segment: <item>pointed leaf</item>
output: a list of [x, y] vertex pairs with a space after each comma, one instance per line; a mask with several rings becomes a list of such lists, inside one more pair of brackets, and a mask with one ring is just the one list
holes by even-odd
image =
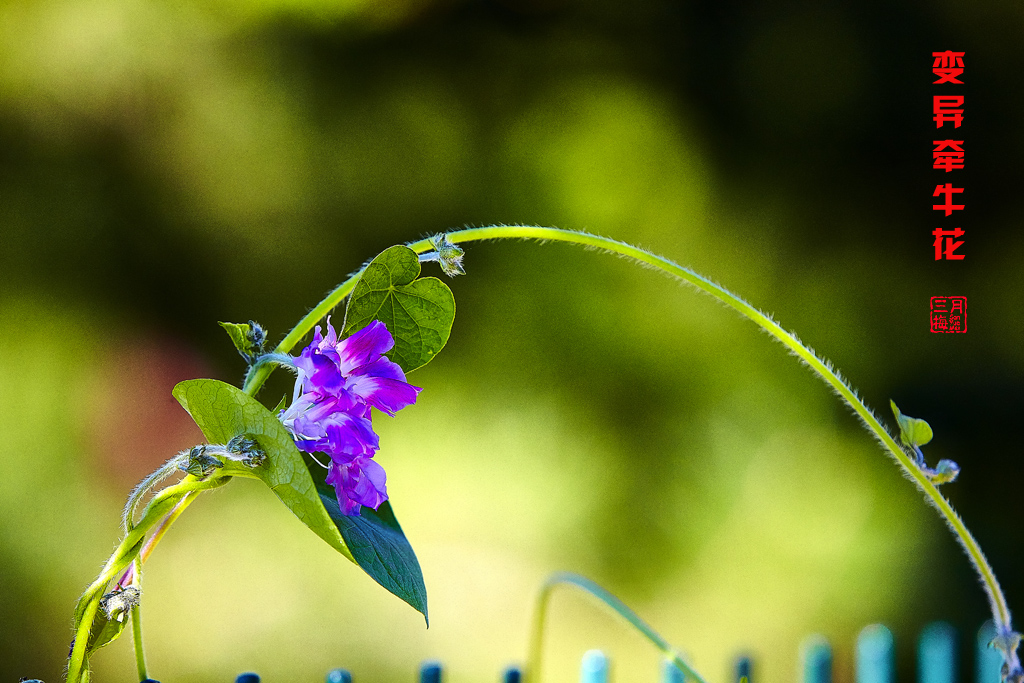
[[221, 321], [217, 323], [226, 331], [234, 346], [244, 357], [249, 355], [251, 344], [247, 337], [250, 329], [248, 325], [244, 324], [230, 323]]
[[363, 506], [358, 517], [342, 514], [334, 488], [326, 482], [326, 471], [314, 463], [308, 454], [304, 454], [323, 504], [355, 558], [356, 563], [380, 585], [407, 603], [422, 614], [429, 625], [426, 590], [418, 560], [394, 515], [389, 501], [385, 501], [377, 510]]
[[222, 322], [218, 323], [226, 332], [239, 353], [247, 362], [251, 363], [264, 352], [265, 332], [262, 327], [250, 320], [248, 324], [243, 324]]
[[266, 483], [289, 509], [308, 527], [325, 541], [352, 561], [356, 561], [324, 506], [302, 455], [295, 446], [291, 435], [277, 417], [257, 401], [234, 386], [213, 379], [197, 379], [178, 383], [172, 394], [191, 415], [211, 444], [227, 444], [234, 436], [243, 435], [255, 439], [266, 454], [266, 460], [259, 467], [249, 468], [239, 463], [228, 461], [218, 474], [232, 474], [257, 477]]
[[97, 650], [115, 640], [120, 636], [129, 620], [130, 614], [124, 612], [122, 621], [108, 619], [101, 609], [97, 613], [90, 630], [87, 648], [87, 654], [91, 654]]
[[426, 364], [443, 348], [449, 337], [455, 314], [454, 296], [446, 284], [434, 277], [419, 278], [420, 266], [416, 253], [404, 246], [394, 246], [381, 253], [367, 266], [349, 298], [343, 337], [359, 330], [375, 319], [385, 324], [395, 340], [395, 348], [386, 355], [408, 372]]
[[911, 417], [902, 414], [894, 402], [890, 400], [891, 407], [899, 425], [901, 434], [901, 441], [908, 446], [921, 446], [930, 442], [933, 437], [933, 432], [931, 427], [925, 420]]

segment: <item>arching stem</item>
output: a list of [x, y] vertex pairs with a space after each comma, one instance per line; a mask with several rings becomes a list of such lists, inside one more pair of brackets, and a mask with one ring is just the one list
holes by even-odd
[[[998, 633], [1012, 634], [1011, 617], [1005, 598], [993, 571], [979, 545], [950, 504], [857, 395], [855, 391], [828, 362], [820, 358], [794, 335], [783, 328], [770, 317], [727, 289], [683, 266], [643, 249], [619, 241], [582, 232], [546, 227], [513, 225], [463, 229], [447, 233], [448, 240], [454, 244], [474, 241], [504, 239], [526, 239], [563, 242], [606, 251], [658, 269], [710, 295], [752, 321], [786, 347], [837, 393], [854, 411], [887, 452], [926, 496], [926, 500], [936, 508], [966, 553], [977, 573], [987, 596]], [[305, 316], [277, 346], [274, 353], [288, 353], [353, 290], [362, 270], [350, 276]], [[248, 377], [243, 390], [254, 396], [273, 369], [265, 365]], [[419, 254], [433, 250], [431, 240], [425, 239], [407, 245]], [[1016, 656], [1011, 652], [1004, 654], [1013, 676]]]
[[591, 596], [607, 607], [616, 615], [631, 625], [646, 639], [650, 642], [676, 667], [696, 683], [706, 683], [705, 679], [683, 659], [682, 655], [624, 603], [612, 594], [594, 582], [579, 575], [567, 572], [560, 572], [549, 577], [540, 590], [535, 609], [525, 675], [526, 683], [539, 683], [543, 657], [544, 628], [546, 621], [547, 610], [551, 595], [555, 588], [563, 585], [572, 586]]

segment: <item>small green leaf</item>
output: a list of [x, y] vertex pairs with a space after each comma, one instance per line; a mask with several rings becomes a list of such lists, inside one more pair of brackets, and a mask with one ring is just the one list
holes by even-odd
[[308, 454], [303, 454], [319, 493], [322, 503], [353, 554], [356, 562], [367, 574], [388, 591], [400, 598], [422, 614], [429, 625], [426, 590], [419, 563], [392, 510], [390, 502], [386, 501], [375, 511], [371, 508], [363, 506], [359, 516], [350, 516], [342, 513], [333, 487], [326, 483], [326, 470], [316, 464]]
[[250, 468], [239, 462], [227, 461], [218, 473], [259, 478], [266, 483], [289, 509], [308, 527], [325, 541], [352, 561], [356, 561], [321, 501], [313, 480], [301, 454], [295, 446], [290, 434], [277, 417], [256, 400], [235, 387], [217, 380], [197, 379], [178, 383], [172, 394], [191, 415], [211, 444], [226, 444], [234, 437], [244, 435], [256, 440], [266, 454], [266, 461], [258, 467]]
[[912, 447], [917, 446], [922, 446], [930, 442], [933, 437], [933, 432], [931, 427], [925, 420], [911, 417], [902, 414], [894, 402], [890, 400], [891, 407], [899, 425], [902, 444]]
[[220, 321], [218, 324], [225, 330], [238, 352], [245, 357], [250, 356], [252, 349], [248, 337], [251, 327], [246, 324], [231, 323]]
[[122, 613], [122, 621], [108, 619], [101, 609], [97, 613], [90, 630], [87, 648], [87, 654], [91, 654], [102, 647], [117, 639], [123, 631], [130, 618], [130, 613]]
[[218, 323], [226, 332], [237, 350], [246, 361], [251, 363], [264, 351], [263, 347], [265, 339], [265, 334], [262, 327], [250, 320], [248, 324], [242, 324], [222, 322]]
[[395, 347], [387, 355], [407, 373], [428, 363], [445, 345], [449, 337], [455, 314], [454, 296], [446, 284], [434, 277], [418, 278], [421, 270], [417, 254], [406, 246], [394, 246], [384, 251], [369, 263], [349, 298], [343, 337], [362, 328], [375, 319], [385, 324], [395, 340]]

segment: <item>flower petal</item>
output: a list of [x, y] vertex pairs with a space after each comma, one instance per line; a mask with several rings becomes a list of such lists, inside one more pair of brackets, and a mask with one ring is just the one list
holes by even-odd
[[310, 346], [303, 350], [302, 354], [294, 361], [302, 379], [303, 390], [307, 392], [334, 393], [343, 386], [344, 378], [338, 367], [337, 363]]
[[386, 487], [386, 474], [381, 466], [368, 457], [359, 457], [345, 464], [333, 463], [325, 481], [334, 487], [342, 512], [347, 515], [359, 515], [360, 505], [376, 509], [388, 498]]
[[357, 456], [371, 456], [379, 447], [379, 437], [373, 432], [370, 420], [366, 417], [343, 412], [329, 412], [325, 415], [320, 412], [329, 409], [331, 402], [326, 402], [293, 418], [289, 427], [295, 436], [296, 446], [301, 450], [308, 452], [323, 452], [338, 462], [346, 462]]
[[369, 376], [386, 378], [406, 382], [406, 377], [404, 372], [398, 364], [383, 356], [376, 360], [353, 371], [349, 376]]
[[422, 389], [399, 380], [379, 377], [357, 375], [348, 379], [346, 383], [346, 389], [374, 407], [392, 416], [399, 410], [407, 406], [415, 403], [418, 394]]
[[374, 319], [370, 324], [338, 343], [337, 348], [341, 373], [346, 376], [352, 374], [356, 369], [369, 364], [377, 360], [394, 346], [394, 339], [383, 322]]

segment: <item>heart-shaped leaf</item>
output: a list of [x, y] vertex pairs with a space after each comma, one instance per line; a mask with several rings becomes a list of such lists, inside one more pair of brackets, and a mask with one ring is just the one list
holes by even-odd
[[308, 454], [303, 454], [313, 477], [323, 505], [341, 533], [353, 555], [357, 564], [379, 584], [421, 613], [429, 625], [426, 589], [418, 561], [393, 512], [389, 501], [385, 501], [377, 510], [363, 506], [358, 517], [342, 514], [334, 488], [326, 482], [326, 471], [314, 462]]
[[911, 417], [902, 414], [894, 402], [890, 400], [891, 407], [899, 425], [903, 444], [911, 447], [924, 445], [930, 442], [933, 437], [933, 432], [931, 427], [925, 420]]
[[172, 394], [191, 415], [211, 444], [227, 444], [234, 436], [244, 435], [255, 439], [266, 454], [266, 460], [258, 467], [248, 468], [238, 463], [226, 462], [221, 474], [234, 473], [257, 477], [266, 483], [280, 499], [302, 522], [331, 546], [353, 561], [354, 557], [321, 502], [319, 494], [301, 454], [295, 446], [291, 435], [277, 417], [257, 401], [234, 386], [213, 379], [197, 379], [182, 382], [175, 386]]
[[407, 373], [428, 363], [445, 345], [449, 337], [455, 314], [454, 296], [446, 284], [434, 277], [418, 278], [421, 269], [416, 253], [407, 247], [399, 245], [386, 249], [368, 264], [349, 298], [343, 337], [361, 329], [375, 319], [385, 324], [395, 340], [395, 347], [387, 355]]

